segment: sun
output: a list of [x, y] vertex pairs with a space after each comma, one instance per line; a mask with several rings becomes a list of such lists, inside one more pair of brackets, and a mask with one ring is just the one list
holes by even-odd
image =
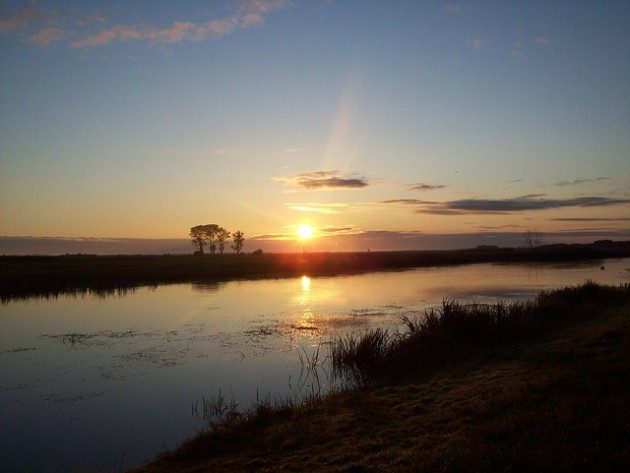
[[314, 234], [314, 230], [312, 226], [308, 224], [303, 224], [298, 227], [297, 232], [298, 237], [302, 240], [306, 240], [312, 238]]

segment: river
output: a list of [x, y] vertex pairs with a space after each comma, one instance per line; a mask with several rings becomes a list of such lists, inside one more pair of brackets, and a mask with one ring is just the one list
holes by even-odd
[[447, 298], [480, 303], [528, 298], [541, 291], [591, 280], [602, 283], [617, 284], [630, 281], [630, 258], [563, 264], [478, 264], [328, 277], [308, 277], [239, 281], [205, 285], [179, 284], [145, 288], [104, 297], [95, 295], [37, 298], [0, 305], [0, 463], [2, 471], [116, 471], [143, 463], [205, 428], [204, 399], [226, 398], [244, 408], [261, 399], [297, 398], [312, 392], [325, 392], [332, 387], [325, 361], [317, 372], [305, 371], [299, 357], [318, 355], [324, 360], [330, 338], [376, 326], [402, 331], [401, 316], [420, 313]]

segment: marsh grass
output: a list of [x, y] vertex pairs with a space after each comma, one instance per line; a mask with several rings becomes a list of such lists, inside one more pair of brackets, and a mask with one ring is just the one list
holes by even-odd
[[502, 301], [492, 304], [462, 304], [445, 298], [440, 307], [430, 309], [416, 317], [403, 316], [402, 321], [407, 331], [403, 334], [392, 334], [380, 328], [370, 329], [361, 334], [351, 334], [334, 339], [330, 350], [334, 376], [348, 378], [358, 385], [366, 385], [391, 375], [400, 376], [405, 373], [428, 372], [449, 365], [488, 347], [525, 340], [553, 329], [569, 319], [577, 321], [603, 309], [630, 295], [630, 283], [618, 287], [602, 286], [592, 282], [581, 285], [541, 293], [533, 300], [507, 303]]

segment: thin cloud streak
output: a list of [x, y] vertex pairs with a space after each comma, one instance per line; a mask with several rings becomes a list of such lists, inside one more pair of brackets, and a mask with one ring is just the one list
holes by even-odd
[[458, 4], [446, 4], [445, 6], [444, 4], [444, 9], [447, 13], [452, 14], [457, 14], [461, 13], [461, 6]]
[[292, 184], [310, 190], [343, 189], [353, 189], [362, 188], [368, 186], [367, 180], [361, 177], [344, 176], [338, 171], [321, 170], [317, 171], [299, 174], [295, 176], [281, 177], [273, 178], [277, 182], [282, 182], [288, 184]]
[[337, 203], [328, 204], [308, 203], [288, 203], [287, 206], [293, 210], [304, 212], [308, 212], [326, 214], [339, 214], [347, 209], [347, 204]]
[[489, 42], [486, 38], [476, 37], [471, 39], [470, 43], [473, 49], [473, 50], [478, 51], [488, 46]]
[[346, 226], [342, 227], [325, 227], [317, 230], [320, 232], [329, 235], [347, 235], [354, 234], [363, 233], [363, 231], [354, 226]]
[[41, 13], [34, 2], [30, 2], [25, 5], [12, 11], [7, 10], [0, 5], [0, 33], [4, 33], [19, 29], [26, 29], [33, 20], [37, 18]]
[[204, 23], [198, 23], [187, 21], [175, 21], [169, 26], [162, 28], [150, 26], [118, 25], [80, 39], [70, 44], [75, 49], [102, 46], [115, 42], [125, 42], [143, 40], [159, 43], [175, 43], [183, 41], [200, 41], [210, 38], [218, 38], [232, 33], [236, 30], [248, 28], [262, 24], [266, 15], [276, 10], [283, 9], [290, 5], [289, 0], [250, 0], [241, 3], [235, 14], [223, 18], [213, 19]]
[[42, 46], [47, 46], [62, 41], [66, 37], [66, 33], [60, 28], [54, 26], [50, 26], [41, 29], [36, 33], [29, 38], [29, 43], [36, 44]]
[[612, 218], [585, 217], [571, 217], [567, 218], [556, 218], [550, 219], [551, 221], [572, 222], [623, 222], [630, 221], [630, 217]]
[[555, 41], [543, 36], [541, 36], [536, 38], [532, 41], [536, 44], [542, 46], [555, 44]]
[[413, 206], [415, 213], [424, 214], [447, 215], [480, 214], [496, 214], [544, 210], [568, 207], [599, 207], [624, 204], [630, 203], [630, 199], [617, 199], [595, 196], [566, 199], [547, 199], [535, 194], [509, 199], [465, 199], [441, 202], [424, 201], [416, 199], [397, 199], [381, 201], [385, 204], [399, 204]]
[[578, 185], [587, 183], [598, 182], [613, 179], [610, 177], [599, 177], [597, 178], [578, 178], [571, 181], [563, 181], [557, 182], [553, 185], [560, 187]]
[[416, 183], [418, 184], [413, 184], [409, 186], [409, 190], [416, 191], [427, 191], [446, 188], [446, 186], [444, 185], [434, 185], [423, 183]]

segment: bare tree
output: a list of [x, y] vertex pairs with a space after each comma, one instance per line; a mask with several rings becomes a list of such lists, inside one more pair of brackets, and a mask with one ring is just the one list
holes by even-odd
[[526, 244], [530, 249], [533, 249], [543, 245], [543, 235], [535, 229], [533, 230], [528, 230], [524, 236]]
[[215, 235], [218, 247], [219, 253], [223, 255], [226, 240], [230, 237], [230, 232], [223, 228], [224, 227], [219, 227]]
[[233, 233], [233, 245], [231, 246], [234, 251], [238, 254], [240, 253], [244, 245], [244, 241], [245, 241], [243, 232], [239, 230], [237, 230], [237, 231]]
[[192, 243], [198, 247], [198, 249], [195, 253], [201, 256], [204, 254], [204, 247], [207, 243], [206, 240], [205, 225], [196, 225], [198, 226], [191, 227], [189, 235], [191, 239]]

